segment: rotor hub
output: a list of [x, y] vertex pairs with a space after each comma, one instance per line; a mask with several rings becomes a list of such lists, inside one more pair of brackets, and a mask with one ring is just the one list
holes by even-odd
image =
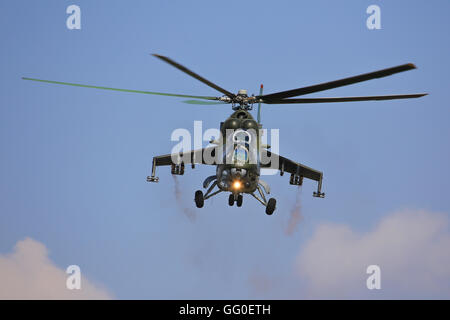
[[238, 92], [238, 96], [247, 96], [247, 90], [245, 89], [240, 89]]

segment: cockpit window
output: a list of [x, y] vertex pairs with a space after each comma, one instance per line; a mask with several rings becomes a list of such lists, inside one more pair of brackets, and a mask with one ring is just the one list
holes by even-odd
[[248, 156], [248, 149], [241, 145], [237, 145], [234, 151], [233, 158], [234, 162], [236, 163], [243, 164], [247, 163], [249, 159]]
[[257, 135], [256, 131], [251, 129], [249, 130], [238, 129], [231, 132], [227, 132], [225, 150], [224, 157], [225, 163], [232, 164], [232, 163], [241, 165], [248, 164], [257, 164], [257, 152], [258, 150], [256, 145], [257, 139]]
[[248, 163], [249, 159], [249, 153], [248, 151], [250, 146], [251, 138], [250, 134], [246, 131], [242, 130], [238, 130], [234, 133], [233, 137], [234, 149], [233, 157], [233, 161], [234, 163], [243, 164]]
[[234, 134], [233, 136], [233, 140], [235, 143], [248, 144], [251, 142], [251, 136], [247, 131], [241, 130], [237, 130]]

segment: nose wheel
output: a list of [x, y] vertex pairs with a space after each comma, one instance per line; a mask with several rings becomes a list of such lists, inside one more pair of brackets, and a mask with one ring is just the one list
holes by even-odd
[[232, 194], [230, 194], [229, 197], [228, 202], [229, 206], [233, 206], [235, 201], [234, 195]]
[[236, 203], [238, 207], [241, 207], [243, 202], [243, 197], [240, 193], [237, 198]]
[[229, 206], [233, 206], [235, 202], [238, 207], [241, 207], [243, 202], [243, 195], [241, 194], [237, 195], [237, 198], [234, 194], [230, 194], [228, 200], [228, 202]]

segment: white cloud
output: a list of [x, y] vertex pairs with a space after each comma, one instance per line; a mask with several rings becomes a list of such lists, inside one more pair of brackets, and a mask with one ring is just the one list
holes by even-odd
[[89, 281], [82, 274], [81, 281], [81, 290], [70, 290], [66, 288], [66, 280], [69, 275], [63, 270], [54, 265], [48, 256], [48, 250], [43, 244], [32, 239], [28, 238], [17, 243], [13, 253], [5, 255], [0, 255], [0, 299], [107, 299], [111, 298], [110, 294], [104, 289], [100, 288]]
[[[319, 226], [298, 257], [297, 272], [308, 284], [307, 297], [316, 298], [450, 298], [450, 243], [449, 220], [447, 215], [417, 210], [405, 210], [386, 217], [372, 230], [366, 233], [359, 233], [344, 225], [326, 224]], [[380, 266], [381, 270], [381, 290], [367, 290], [366, 285], [366, 267], [373, 264]]]

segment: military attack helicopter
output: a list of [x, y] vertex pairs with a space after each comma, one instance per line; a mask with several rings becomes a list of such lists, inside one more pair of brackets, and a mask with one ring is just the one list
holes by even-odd
[[[324, 198], [325, 194], [322, 190], [323, 173], [269, 151], [270, 146], [261, 143], [261, 104], [295, 104], [345, 102], [417, 98], [427, 95], [426, 93], [414, 94], [348, 97], [304, 98], [291, 98], [308, 94], [336, 88], [415, 69], [415, 65], [411, 63], [329, 82], [263, 95], [263, 86], [261, 85], [259, 95], [248, 96], [247, 91], [242, 89], [235, 94], [222, 88], [167, 57], [157, 54], [153, 55], [223, 94], [221, 97], [187, 95], [123, 89], [96, 86], [23, 77], [22, 79], [49, 83], [127, 92], [178, 97], [194, 99], [182, 101], [189, 104], [211, 105], [216, 104], [231, 104], [233, 112], [230, 117], [220, 124], [221, 137], [217, 140], [209, 141], [213, 146], [201, 149], [182, 152], [153, 157], [151, 176], [146, 177], [148, 182], [159, 182], [155, 171], [157, 166], [171, 166], [171, 174], [183, 176], [186, 164], [190, 164], [193, 169], [196, 164], [212, 165], [216, 166], [216, 174], [206, 178], [203, 183], [203, 187], [207, 191], [196, 190], [194, 198], [195, 203], [198, 208], [204, 207], [204, 201], [222, 192], [230, 192], [228, 202], [231, 207], [236, 203], [238, 207], [242, 206], [244, 194], [249, 194], [266, 207], [265, 212], [269, 215], [273, 214], [276, 207], [276, 202], [275, 198], [266, 199], [266, 195], [270, 193], [270, 188], [267, 183], [260, 179], [261, 169], [270, 168], [278, 170], [281, 176], [286, 172], [290, 174], [290, 185], [302, 186], [304, 177], [317, 182], [317, 190], [313, 193], [313, 197]], [[256, 121], [250, 112], [254, 104], [258, 104], [257, 117]]]

